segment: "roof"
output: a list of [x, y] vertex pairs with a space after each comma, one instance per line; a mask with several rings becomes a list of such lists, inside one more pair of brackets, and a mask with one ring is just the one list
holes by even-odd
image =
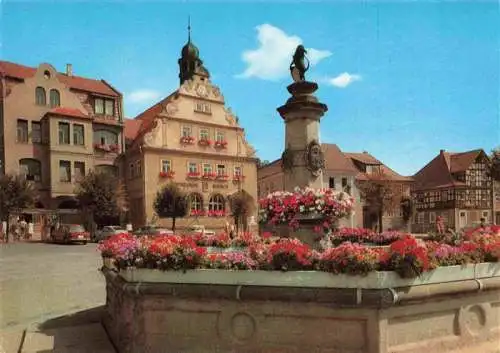
[[[121, 94], [103, 80], [99, 80], [81, 77], [79, 76], [69, 76], [63, 73], [58, 72], [57, 75], [58, 80], [73, 89], [110, 96], [118, 97]], [[6, 61], [0, 61], [0, 73], [8, 77], [23, 80], [34, 76], [37, 70], [37, 68], [30, 67]]]
[[91, 118], [86, 114], [82, 112], [78, 109], [73, 108], [57, 107], [48, 111], [46, 114], [58, 115], [63, 116], [67, 116], [79, 118]]
[[143, 121], [139, 119], [126, 119], [124, 122], [124, 134], [126, 139], [129, 140], [134, 140], [137, 136], [143, 123]]
[[364, 164], [371, 165], [377, 165], [384, 164], [378, 160], [367, 152], [359, 153], [355, 153], [345, 152], [344, 154], [348, 157]]
[[354, 174], [358, 172], [352, 163], [340, 149], [336, 144], [329, 144], [323, 143], [322, 148], [325, 159], [325, 169], [328, 171], [354, 173]]
[[433, 159], [414, 175], [415, 184], [414, 186], [416, 190], [430, 189], [464, 185], [464, 183], [456, 180], [453, 176], [453, 173], [455, 173], [467, 170], [470, 166], [483, 151], [484, 150], [479, 149], [461, 153], [451, 153], [443, 150]]

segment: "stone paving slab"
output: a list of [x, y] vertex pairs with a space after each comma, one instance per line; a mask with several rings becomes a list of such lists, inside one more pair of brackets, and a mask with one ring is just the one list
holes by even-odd
[[95, 323], [93, 324], [59, 328], [41, 331], [29, 331], [26, 335], [21, 353], [37, 353], [41, 352], [46, 353], [64, 353], [68, 352], [81, 353], [87, 352], [92, 353], [116, 353], [108, 338], [101, 324]]
[[2, 330], [0, 333], [0, 353], [18, 353], [23, 338], [24, 330]]

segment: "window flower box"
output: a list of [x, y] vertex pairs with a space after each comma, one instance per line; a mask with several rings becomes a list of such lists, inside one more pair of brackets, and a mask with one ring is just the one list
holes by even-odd
[[245, 177], [246, 176], [240, 175], [234, 175], [233, 177], [233, 181], [244, 181]]
[[174, 177], [175, 173], [174, 171], [164, 171], [160, 172], [160, 178], [165, 178], [170, 179]]
[[207, 147], [212, 145], [212, 141], [209, 139], [203, 138], [199, 140], [198, 143], [201, 146]]
[[186, 145], [193, 145], [195, 141], [194, 137], [190, 136], [182, 136], [180, 139], [180, 143]]
[[224, 217], [226, 216], [226, 212], [222, 210], [209, 210], [207, 214], [210, 217]]
[[102, 144], [98, 143], [94, 143], [94, 149], [103, 151], [107, 152], [111, 151], [110, 145]]
[[216, 173], [212, 172], [208, 173], [203, 173], [202, 175], [202, 179], [214, 179], [217, 175]]
[[190, 212], [190, 216], [203, 216], [205, 215], [205, 211], [203, 210], [191, 210]]
[[188, 172], [187, 174], [187, 178], [195, 179], [200, 177], [200, 173], [198, 172]]
[[228, 142], [226, 141], [215, 141], [214, 143], [214, 147], [217, 148], [222, 149], [226, 149], [228, 144]]
[[117, 144], [112, 144], [108, 146], [110, 147], [109, 148], [111, 152], [113, 152], [118, 153], [119, 149], [119, 145]]

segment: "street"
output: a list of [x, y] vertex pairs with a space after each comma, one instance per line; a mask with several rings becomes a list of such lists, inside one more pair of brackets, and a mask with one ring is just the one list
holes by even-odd
[[64, 245], [40, 243], [10, 243], [0, 245], [0, 330], [19, 326], [24, 327], [31, 324], [40, 323], [53, 318], [103, 305], [105, 304], [105, 282], [98, 269], [102, 264], [96, 244], [78, 245]]

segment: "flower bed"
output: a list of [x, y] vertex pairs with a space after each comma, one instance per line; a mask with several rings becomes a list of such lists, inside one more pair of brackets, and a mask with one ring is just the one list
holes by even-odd
[[274, 192], [259, 201], [260, 210], [259, 213], [261, 223], [265, 223], [273, 225], [280, 224], [287, 224], [294, 229], [298, 229], [300, 216], [316, 216], [322, 218], [322, 227], [327, 230], [332, 228], [338, 219], [348, 216], [352, 212], [354, 201], [352, 197], [343, 192], [337, 192], [331, 189], [325, 189], [317, 190], [310, 188], [296, 188], [294, 192]]
[[[130, 267], [168, 270], [189, 269], [209, 269], [220, 265], [212, 264], [215, 260], [223, 262], [225, 267], [240, 268], [242, 262], [253, 265], [248, 267], [255, 270], [276, 271], [319, 271], [351, 275], [365, 275], [377, 271], [390, 271], [396, 273], [402, 278], [416, 278], [439, 267], [473, 264], [485, 262], [498, 262], [500, 258], [500, 240], [496, 237], [484, 236], [475, 242], [465, 241], [457, 247], [434, 242], [420, 243], [412, 236], [404, 236], [386, 248], [373, 248], [362, 245], [346, 242], [337, 247], [318, 252], [296, 239], [273, 239], [268, 236], [259, 237], [248, 234], [232, 239], [226, 234], [222, 233], [212, 236], [200, 233], [195, 235], [175, 236], [162, 236], [151, 239], [136, 238], [128, 234], [114, 235], [99, 245], [103, 257], [110, 257], [114, 259], [117, 267], [122, 270]], [[225, 253], [223, 259], [207, 254], [207, 246], [223, 248], [234, 246], [247, 246], [241, 250]]]
[[385, 245], [389, 245], [397, 240], [398, 240], [409, 234], [396, 231], [385, 231], [381, 233], [377, 233], [369, 229], [359, 228], [349, 228], [345, 227], [333, 231], [328, 237], [332, 244], [336, 246], [344, 242], [361, 243], [365, 243], [382, 246]]

